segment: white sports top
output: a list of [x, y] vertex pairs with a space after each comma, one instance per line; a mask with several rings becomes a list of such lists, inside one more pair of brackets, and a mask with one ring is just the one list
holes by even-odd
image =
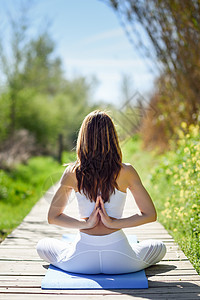
[[[122, 216], [123, 211], [127, 194], [123, 192], [122, 192], [115, 188], [115, 194], [114, 192], [111, 194], [109, 202], [104, 203], [105, 208], [107, 213], [110, 217], [117, 218], [121, 218]], [[85, 195], [78, 192], [75, 192], [76, 197], [77, 199], [79, 210], [80, 218], [85, 218], [89, 217], [93, 210], [95, 206], [95, 201], [91, 202]]]

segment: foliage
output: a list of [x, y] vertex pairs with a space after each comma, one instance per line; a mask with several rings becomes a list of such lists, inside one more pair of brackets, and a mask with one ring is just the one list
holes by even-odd
[[[180, 120], [180, 113], [177, 112], [177, 102], [173, 100], [169, 106], [168, 101], [165, 97], [158, 94], [154, 94], [151, 98], [145, 117], [142, 119], [140, 128], [139, 129], [142, 139], [142, 145], [144, 149], [149, 150], [155, 149], [158, 153], [163, 153], [170, 148], [169, 140], [173, 137], [174, 126], [179, 124]], [[172, 108], [174, 109], [172, 113]]]
[[55, 56], [54, 58], [55, 44], [48, 32], [42, 33], [34, 39], [30, 40], [26, 46], [26, 52], [24, 56], [23, 63], [23, 69], [20, 73], [19, 79], [27, 88], [36, 89], [38, 93], [42, 93], [53, 96], [57, 93], [63, 90], [65, 82], [63, 75], [61, 58]]
[[144, 185], [145, 186], [149, 185], [149, 181], [151, 177], [151, 173], [155, 167], [159, 162], [160, 157], [161, 156], [157, 155], [156, 151], [147, 151], [142, 149], [142, 140], [140, 134], [136, 134], [130, 138], [122, 143], [121, 145], [123, 161], [125, 163], [131, 163], [138, 173]]
[[[59, 165], [57, 161], [50, 157], [44, 157], [33, 157], [28, 161], [27, 165], [19, 164], [16, 168], [9, 172], [4, 171], [0, 169], [0, 237], [4, 238], [8, 234], [17, 226], [21, 223], [23, 219], [29, 212], [32, 207], [49, 187], [52, 185], [52, 181], [48, 180], [49, 176], [53, 177], [54, 182], [57, 182], [60, 178], [63, 172], [65, 167]], [[64, 152], [64, 161], [69, 162], [74, 159], [74, 152]]]
[[[57, 93], [51, 100], [47, 94], [36, 93], [29, 88], [21, 90], [18, 94], [18, 104], [16, 112], [16, 129], [25, 128], [35, 135], [37, 143], [47, 150], [52, 154], [56, 151], [58, 135], [63, 133], [64, 139], [64, 149], [68, 150], [73, 148], [75, 139], [76, 139], [78, 130], [85, 115], [93, 108], [88, 105], [89, 91], [90, 87], [86, 79], [82, 78], [77, 78], [68, 84], [73, 90], [67, 87], [67, 93]], [[81, 83], [77, 83], [80, 79]]]
[[145, 56], [155, 62], [155, 67], [159, 72], [155, 85], [155, 90], [150, 100], [149, 108], [153, 105], [158, 113], [154, 114], [150, 111], [144, 119], [142, 128], [144, 144], [146, 148], [159, 146], [161, 151], [169, 149], [168, 139], [174, 135], [174, 125], [179, 126], [184, 119], [189, 124], [198, 124], [200, 117], [200, 91], [199, 87], [200, 77], [200, 62], [199, 58], [200, 46], [200, 4], [199, 0], [183, 1], [176, 1], [168, 0], [164, 1], [156, 0], [145, 1], [141, 0], [137, 1], [127, 0], [123, 1], [115, 0], [105, 0], [103, 1], [111, 5], [117, 14], [130, 42], [142, 52]]
[[142, 140], [139, 138], [134, 140], [130, 139], [122, 145], [123, 159], [124, 162], [130, 162], [136, 169], [144, 185], [151, 197], [155, 205], [157, 211], [158, 219], [173, 237], [175, 241], [179, 244], [185, 254], [194, 266], [198, 273], [200, 273], [199, 265], [200, 253], [199, 242], [200, 236], [199, 232], [200, 206], [200, 190], [199, 185], [200, 177], [199, 173], [200, 167], [200, 163], [199, 159], [200, 155], [199, 126], [194, 124], [189, 126], [184, 122], [182, 122], [182, 128], [176, 128], [177, 139], [170, 142], [173, 150], [169, 151], [164, 154], [158, 155], [156, 151], [150, 151], [142, 150]]
[[[200, 73], [199, 72], [200, 30], [200, 4], [198, 0], [186, 1], [173, 1], [169, 0], [163, 1], [158, 0], [144, 1], [137, 1], [127, 0], [125, 1], [113, 0], [108, 1], [117, 12], [123, 24], [130, 35], [136, 33], [136, 22], [140, 24], [147, 34], [153, 46], [154, 51], [151, 52], [146, 49], [146, 55], [155, 57], [164, 65], [166, 73], [170, 75], [168, 79], [174, 87], [181, 92], [188, 90], [194, 91], [192, 92], [193, 97], [187, 100], [193, 107], [195, 114], [195, 110], [196, 97], [199, 96], [199, 90], [198, 85]], [[140, 45], [145, 48], [145, 40], [141, 41], [141, 35], [137, 35], [140, 40]]]
[[9, 109], [8, 98], [6, 94], [2, 94], [1, 96], [0, 94], [0, 142], [5, 141], [8, 136], [8, 132], [7, 128], [9, 127]]
[[[94, 85], [94, 79], [88, 79], [78, 76], [70, 80], [66, 79], [62, 67], [62, 62], [55, 52], [56, 46], [48, 30], [41, 28], [38, 34], [30, 34], [32, 18], [26, 9], [20, 9], [14, 18], [12, 15], [9, 19], [10, 34], [11, 38], [7, 43], [0, 37], [0, 63], [5, 81], [5, 85], [0, 94], [0, 142], [4, 142], [15, 134], [15, 130], [26, 129], [35, 137], [38, 148], [38, 153], [55, 155], [58, 147], [57, 142], [59, 133], [64, 136], [64, 149], [68, 150], [73, 148], [78, 129], [82, 120], [91, 108], [89, 104], [92, 89]], [[9, 49], [9, 54], [6, 50]]]
[[173, 150], [169, 151], [163, 156], [160, 164], [153, 171], [151, 179], [151, 183], [153, 187], [151, 191], [159, 212], [159, 221], [170, 231], [194, 266], [200, 272], [199, 266], [200, 254], [200, 222], [199, 224], [200, 216], [200, 159], [199, 161], [200, 153], [199, 125], [191, 125], [188, 127], [186, 123], [182, 121], [181, 128], [176, 128], [177, 140], [171, 140]]

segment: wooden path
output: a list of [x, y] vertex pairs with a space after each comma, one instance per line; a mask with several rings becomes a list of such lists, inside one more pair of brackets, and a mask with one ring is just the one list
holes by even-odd
[[[127, 233], [136, 234], [139, 241], [152, 238], [161, 240], [167, 245], [167, 253], [163, 260], [157, 264], [146, 269], [149, 285], [149, 289], [139, 290], [41, 290], [41, 281], [47, 270], [48, 264], [39, 258], [35, 249], [35, 246], [38, 240], [46, 236], [58, 238], [60, 239], [63, 233], [71, 232], [78, 232], [75, 230], [71, 230], [60, 228], [57, 226], [47, 224], [46, 218], [49, 205], [48, 201], [43, 197], [33, 208], [23, 221], [0, 245], [0, 299], [6, 300], [45, 299], [78, 299], [104, 299], [105, 295], [107, 300], [111, 299], [115, 300], [130, 299], [182, 299], [200, 299], [200, 277], [173, 239], [158, 221], [137, 227], [124, 230]], [[137, 210], [132, 196], [128, 193], [124, 216], [132, 214], [133, 210]], [[67, 212], [71, 215], [76, 217], [76, 201], [74, 201], [67, 206]]]

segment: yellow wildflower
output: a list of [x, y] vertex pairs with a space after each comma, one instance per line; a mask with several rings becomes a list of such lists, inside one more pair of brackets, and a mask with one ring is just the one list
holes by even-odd
[[192, 133], [195, 127], [194, 124], [192, 124], [190, 125], [189, 126], [190, 133], [191, 131]]
[[192, 156], [192, 162], [194, 163], [197, 159], [198, 158], [194, 156], [193, 158]]
[[193, 203], [192, 208], [197, 208], [198, 207], [195, 203], [194, 205]]
[[172, 173], [170, 169], [167, 169], [166, 172], [166, 174], [171, 175]]
[[184, 153], [190, 152], [190, 150], [187, 146], [185, 149], [184, 147]]
[[184, 136], [184, 134], [182, 130], [177, 130], [177, 133], [180, 138], [183, 138]]
[[181, 122], [181, 127], [184, 129], [188, 128], [187, 127], [187, 123], [185, 122]]

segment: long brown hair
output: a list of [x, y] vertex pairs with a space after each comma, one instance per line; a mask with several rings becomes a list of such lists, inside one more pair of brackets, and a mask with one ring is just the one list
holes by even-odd
[[74, 166], [78, 183], [78, 188], [79, 192], [83, 192], [90, 200], [91, 202], [96, 200], [97, 195], [101, 194], [102, 198], [105, 202], [109, 201], [110, 196], [118, 186], [116, 181], [122, 165], [122, 155], [118, 140], [116, 129], [110, 116], [105, 111], [95, 110], [87, 115], [83, 121], [79, 132], [76, 149], [77, 155], [77, 159]]

